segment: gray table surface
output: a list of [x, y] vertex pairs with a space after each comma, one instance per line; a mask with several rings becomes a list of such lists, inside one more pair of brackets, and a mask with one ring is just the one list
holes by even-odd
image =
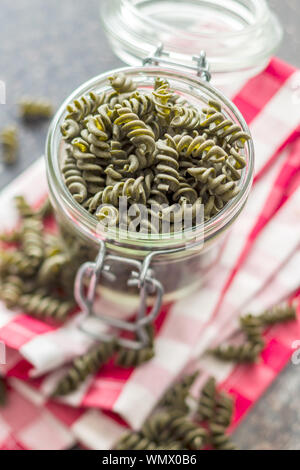
[[[91, 77], [100, 73], [122, 65], [112, 52], [99, 23], [99, 4], [101, 0], [52, 0], [48, 2], [41, 0], [0, 0], [0, 80], [6, 81], [7, 91], [7, 103], [0, 106], [0, 128], [11, 122], [18, 122], [16, 103], [21, 95], [47, 96], [57, 105], [76, 87]], [[300, 408], [298, 400], [298, 392], [300, 385], [300, 368], [290, 364], [278, 378], [240, 426], [233, 437], [240, 449], [300, 449]], [[300, 66], [300, 57], [299, 53], [300, 39], [299, 27], [300, 19], [300, 0], [270, 0], [270, 4], [277, 13], [285, 29], [285, 36], [278, 52], [280, 57], [296, 66]], [[43, 152], [48, 122], [31, 125], [21, 126], [21, 157], [17, 165], [9, 169], [0, 169], [0, 188], [4, 187], [20, 173]]]

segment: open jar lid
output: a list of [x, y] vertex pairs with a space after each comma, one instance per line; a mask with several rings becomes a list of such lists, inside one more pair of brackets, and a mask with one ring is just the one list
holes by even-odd
[[245, 79], [258, 73], [265, 67], [279, 44], [282, 37], [282, 29], [276, 17], [270, 10], [266, 0], [101, 0], [101, 20], [110, 42], [117, 56], [130, 65], [140, 65], [145, 58], [152, 54], [159, 44], [163, 44], [164, 50], [169, 52], [178, 63], [184, 65], [191, 64], [193, 56], [199, 55], [201, 50], [205, 50], [215, 85], [235, 80]]

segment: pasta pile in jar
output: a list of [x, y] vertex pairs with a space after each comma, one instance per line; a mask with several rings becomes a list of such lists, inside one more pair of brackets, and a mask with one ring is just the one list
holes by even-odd
[[60, 130], [66, 143], [66, 156], [61, 167], [65, 183], [76, 202], [103, 222], [113, 221], [123, 227], [130, 225], [130, 217], [120, 219], [119, 200], [121, 196], [127, 197], [128, 206], [144, 205], [146, 210], [139, 227], [140, 232], [161, 233], [163, 221], [168, 218], [172, 224], [181, 217], [186, 208], [195, 220], [196, 208], [203, 204], [205, 221], [219, 213], [227, 203], [239, 193], [241, 174], [246, 164], [243, 148], [250, 136], [224, 115], [219, 102], [209, 101], [207, 107], [201, 111], [172, 91], [167, 80], [156, 78], [153, 91], [138, 90], [132, 79], [120, 73], [110, 77], [111, 91], [83, 96], [67, 107], [67, 114]]

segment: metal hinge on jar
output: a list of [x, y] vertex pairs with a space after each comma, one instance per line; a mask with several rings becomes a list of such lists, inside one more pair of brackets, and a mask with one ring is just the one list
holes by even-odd
[[147, 65], [151, 64], [159, 66], [160, 64], [166, 65], [175, 66], [186, 69], [190, 71], [195, 71], [200, 78], [208, 82], [211, 80], [211, 74], [209, 70], [209, 66], [208, 62], [206, 58], [206, 53], [203, 49], [198, 56], [192, 56], [192, 62], [195, 62], [196, 65], [183, 64], [175, 60], [171, 60], [171, 54], [164, 50], [164, 46], [162, 43], [152, 52], [154, 53], [143, 60], [143, 65]]
[[[156, 253], [149, 253], [142, 262], [128, 258], [124, 258], [112, 255], [106, 253], [106, 247], [104, 242], [100, 240], [100, 248], [95, 262], [86, 262], [78, 270], [75, 282], [74, 292], [75, 298], [79, 306], [88, 318], [92, 318], [98, 321], [114, 330], [134, 333], [137, 339], [129, 339], [121, 337], [117, 334], [108, 332], [96, 333], [92, 331], [82, 321], [78, 326], [79, 329], [97, 341], [110, 341], [114, 338], [118, 344], [125, 347], [135, 349], [140, 349], [148, 345], [149, 339], [146, 328], [157, 316], [161, 307], [164, 290], [162, 285], [158, 280], [154, 278], [153, 273], [150, 267], [151, 262]], [[99, 313], [95, 314], [93, 310], [96, 296], [96, 287], [102, 275], [108, 275], [109, 271], [109, 263], [112, 261], [128, 264], [132, 267], [131, 277], [126, 281], [129, 287], [133, 286], [139, 288], [139, 307], [135, 321], [126, 321], [103, 314]], [[154, 298], [154, 302], [149, 313], [147, 313], [147, 300], [150, 295]], [[156, 254], [165, 254], [163, 250]]]

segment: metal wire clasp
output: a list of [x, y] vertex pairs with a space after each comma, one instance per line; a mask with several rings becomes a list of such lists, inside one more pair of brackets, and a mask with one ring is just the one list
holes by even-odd
[[[110, 341], [114, 338], [117, 343], [128, 348], [136, 349], [140, 349], [148, 345], [149, 339], [146, 329], [147, 325], [153, 322], [160, 310], [164, 291], [162, 284], [153, 277], [153, 273], [149, 266], [154, 254], [147, 255], [143, 262], [127, 258], [123, 258], [115, 255], [107, 254], [105, 243], [100, 240], [100, 248], [95, 262], [86, 262], [79, 269], [76, 276], [74, 288], [74, 292], [75, 298], [79, 306], [86, 315], [84, 319], [78, 326], [79, 329], [94, 339], [100, 341]], [[127, 282], [128, 286], [134, 286], [138, 288], [140, 297], [139, 306], [135, 322], [127, 321], [116, 318], [100, 313], [95, 313], [93, 308], [96, 296], [96, 287], [101, 281], [101, 276], [112, 276], [110, 263], [113, 261], [128, 264], [132, 267], [131, 275]], [[90, 329], [84, 324], [87, 317], [92, 318], [109, 327], [109, 332], [96, 333]], [[155, 300], [149, 313], [147, 315], [147, 300], [149, 295], [154, 296]], [[128, 339], [120, 336], [121, 332], [127, 332], [134, 332], [136, 339]]]
[[175, 60], [171, 60], [170, 53], [164, 50], [164, 46], [161, 42], [155, 49], [148, 57], [143, 60], [143, 65], [151, 64], [158, 65], [162, 64], [180, 67], [190, 70], [196, 71], [198, 76], [203, 80], [209, 82], [211, 79], [211, 74], [209, 68], [209, 64], [206, 57], [206, 53], [203, 49], [198, 56], [192, 56], [192, 62], [196, 62], [196, 65], [190, 65], [181, 63]]

